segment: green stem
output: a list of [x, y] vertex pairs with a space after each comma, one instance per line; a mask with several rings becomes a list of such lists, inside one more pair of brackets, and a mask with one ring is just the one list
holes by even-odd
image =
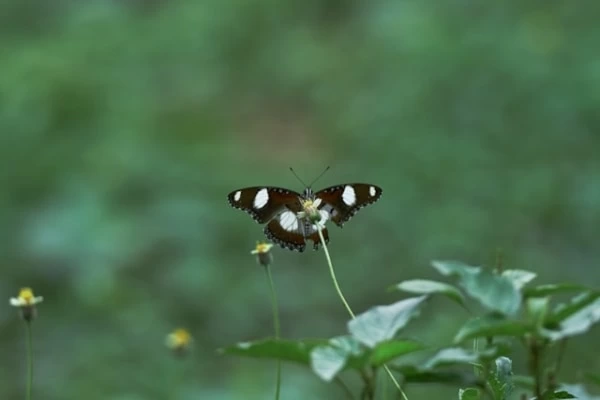
[[[320, 239], [322, 245], [325, 253], [328, 264], [331, 277], [338, 295], [352, 319], [357, 318], [345, 298], [339, 286], [333, 266], [326, 242], [323, 235], [322, 230], [319, 225], [318, 232]], [[400, 393], [404, 400], [409, 400], [398, 382], [387, 365], [384, 364], [383, 366], [388, 375]]]
[[[274, 326], [275, 339], [278, 340], [280, 337], [280, 325], [278, 309], [278, 304], [270, 267], [268, 264], [265, 268], [270, 288]], [[280, 396], [281, 384], [281, 360], [278, 359], [277, 362], [276, 385], [275, 399], [279, 400]]]
[[26, 341], [27, 363], [27, 367], [28, 373], [27, 371], [26, 394], [26, 399], [31, 400], [32, 397], [31, 392], [32, 394], [33, 371], [33, 360], [32, 339], [32, 335], [31, 322], [26, 320], [26, 326], [27, 336]]

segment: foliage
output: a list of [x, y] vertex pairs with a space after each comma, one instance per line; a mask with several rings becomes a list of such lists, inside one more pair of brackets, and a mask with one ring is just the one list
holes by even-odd
[[[556, 282], [564, 289], [527, 284], [521, 296], [565, 300], [600, 281], [600, 207], [600, 121], [597, 108], [600, 101], [598, 2], [473, 2], [441, 1], [271, 0], [131, 0], [89, 1], [5, 0], [0, 3], [0, 273], [0, 292], [5, 300], [21, 286], [30, 284], [46, 297], [45, 309], [34, 327], [35, 391], [48, 400], [178, 398], [265, 400], [272, 392], [272, 363], [220, 356], [212, 350], [234, 342], [264, 337], [271, 317], [263, 277], [247, 253], [257, 240], [263, 239], [262, 228], [228, 208], [225, 193], [246, 185], [274, 185], [300, 189], [287, 167], [293, 166], [306, 181], [330, 164], [332, 168], [314, 188], [354, 181], [374, 182], [385, 190], [381, 201], [342, 229], [330, 228], [332, 255], [340, 265], [340, 283], [356, 310], [393, 302], [383, 289], [402, 280], [442, 280], [421, 266], [434, 255], [488, 264], [495, 248], [502, 246], [515, 269], [525, 267], [538, 275], [536, 282]], [[276, 252], [273, 273], [280, 297], [283, 338], [348, 335], [342, 310], [323, 279], [322, 254]], [[454, 344], [466, 310], [413, 284], [413, 296], [430, 295], [420, 314], [400, 331], [435, 350]], [[0, 315], [0, 399], [20, 399], [27, 362], [16, 354], [25, 332], [7, 307]], [[566, 381], [580, 381], [579, 370], [600, 371], [600, 359], [590, 349], [597, 345], [597, 331], [569, 340], [560, 376]], [[298, 368], [285, 372], [285, 400], [334, 399], [337, 390]], [[172, 360], [161, 344], [165, 333], [184, 325], [196, 338], [191, 358]], [[415, 370], [414, 380], [445, 379], [471, 384], [471, 371], [440, 367], [432, 371]], [[455, 399], [456, 386], [419, 385], [419, 398]], [[540, 317], [555, 310], [535, 301], [520, 305]], [[587, 326], [582, 313], [573, 331], [549, 333], [568, 335]], [[459, 279], [447, 282], [469, 298]], [[481, 300], [464, 302], [477, 315]], [[527, 329], [509, 318], [508, 331]], [[515, 353], [514, 364], [520, 369], [523, 354]], [[416, 352], [400, 359], [405, 362], [426, 352]]]
[[[542, 356], [547, 350], [571, 337], [586, 333], [598, 320], [600, 291], [566, 284], [556, 285], [528, 286], [535, 277], [533, 273], [523, 270], [490, 270], [455, 262], [436, 261], [431, 264], [441, 274], [457, 278], [466, 295], [483, 306], [483, 315], [467, 320], [455, 336], [453, 343], [439, 350], [423, 362], [406, 361], [406, 355], [416, 351], [425, 351], [428, 347], [402, 338], [402, 331], [427, 303], [429, 297], [439, 294], [464, 306], [465, 295], [451, 284], [435, 281], [413, 280], [396, 284], [393, 288], [423, 295], [402, 300], [390, 305], [373, 307], [348, 323], [349, 335], [314, 341], [280, 341], [274, 340], [238, 344], [224, 349], [224, 352], [242, 356], [294, 361], [311, 368], [316, 375], [326, 381], [330, 381], [343, 371], [353, 371], [364, 380], [363, 399], [373, 399], [375, 395], [373, 380], [382, 364], [391, 362], [405, 383], [441, 383], [461, 386], [468, 382], [476, 387], [459, 388], [459, 399], [469, 400], [487, 397], [496, 400], [508, 400], [515, 390], [519, 382], [513, 381], [514, 369], [512, 359], [508, 357], [520, 343], [528, 359], [525, 369], [533, 382], [528, 388], [535, 399], [567, 399], [576, 397], [563, 389], [557, 378], [561, 354], [558, 361], [547, 370]], [[576, 292], [569, 301], [550, 306], [553, 296], [567, 288]], [[475, 344], [474, 348], [455, 347], [472, 340]], [[479, 348], [480, 339], [486, 344], [483, 348]]]

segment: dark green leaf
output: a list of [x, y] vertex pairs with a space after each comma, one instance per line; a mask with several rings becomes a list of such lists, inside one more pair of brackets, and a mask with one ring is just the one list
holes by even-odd
[[460, 371], [423, 370], [414, 366], [405, 366], [394, 367], [390, 367], [394, 370], [402, 374], [405, 383], [435, 383], [446, 384], [454, 386], [471, 386], [479, 383], [477, 379], [473, 374]]
[[253, 358], [264, 358], [295, 362], [309, 366], [310, 354], [311, 350], [317, 346], [328, 342], [324, 339], [313, 339], [292, 341], [288, 340], [265, 339], [259, 341], [238, 343], [234, 345], [220, 349], [220, 353]]
[[594, 384], [598, 386], [600, 386], [600, 374], [586, 373], [585, 376], [585, 378]]
[[564, 391], [556, 391], [551, 395], [550, 399], [573, 399], [578, 398], [568, 392], [563, 390]]
[[525, 334], [533, 331], [532, 325], [518, 321], [509, 320], [493, 315], [483, 317], [478, 317], [467, 321], [459, 331], [455, 337], [454, 342], [459, 343], [465, 340], [479, 337], [500, 336], [506, 336], [519, 337]]
[[357, 359], [362, 356], [364, 356], [364, 352], [360, 345], [360, 343], [350, 336], [344, 336], [331, 339], [328, 344], [315, 347], [310, 354], [310, 364], [313, 371], [322, 379], [326, 381], [330, 381], [341, 371], [347, 366], [351, 358]]
[[392, 287], [394, 289], [416, 294], [441, 294], [446, 296], [464, 306], [464, 298], [461, 292], [455, 287], [451, 285], [436, 281], [415, 279], [417, 280], [410, 280], [404, 281]]
[[425, 346], [419, 342], [404, 340], [394, 340], [379, 343], [372, 350], [369, 359], [369, 364], [373, 366], [379, 366], [384, 364], [391, 360], [406, 354], [425, 349]]
[[513, 269], [511, 270], [504, 270], [501, 275], [502, 276], [507, 278], [512, 281], [515, 286], [518, 290], [522, 289], [525, 285], [531, 281], [536, 278], [537, 274], [526, 270], [521, 270]]
[[420, 307], [428, 296], [422, 296], [407, 299], [385, 306], [376, 306], [359, 315], [348, 323], [349, 332], [358, 340], [362, 343], [371, 348], [380, 343], [394, 338], [397, 332], [405, 326], [411, 318], [418, 315]]
[[564, 284], [551, 284], [541, 285], [529, 288], [523, 289], [523, 297], [544, 297], [566, 292], [590, 290], [584, 286], [576, 284], [566, 283]]
[[575, 396], [571, 398], [575, 398], [585, 400], [600, 400], [600, 396], [594, 396], [587, 392], [586, 388], [582, 385], [578, 384], [561, 384], [559, 390], [567, 392], [573, 396]]
[[459, 400], [478, 400], [481, 398], [481, 394], [479, 389], [475, 388], [469, 388], [465, 389], [459, 389]]

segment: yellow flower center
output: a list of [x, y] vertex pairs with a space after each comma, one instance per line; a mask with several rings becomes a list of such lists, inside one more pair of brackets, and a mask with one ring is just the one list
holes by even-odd
[[189, 332], [183, 328], [179, 328], [172, 332], [169, 336], [169, 346], [173, 348], [178, 348], [185, 347], [190, 344], [191, 340], [191, 336]]
[[33, 302], [34, 296], [33, 292], [31, 288], [21, 288], [20, 292], [18, 297], [26, 304], [32, 304]]
[[266, 243], [257, 243], [255, 250], [257, 254], [263, 254], [269, 252], [272, 246], [272, 244]]

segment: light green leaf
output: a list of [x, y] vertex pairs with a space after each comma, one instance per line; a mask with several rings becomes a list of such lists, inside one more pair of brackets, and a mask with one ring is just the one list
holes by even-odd
[[549, 297], [533, 297], [526, 300], [528, 314], [532, 323], [536, 326], [541, 328], [542, 327], [548, 311], [549, 305]]
[[458, 276], [460, 285], [468, 294], [490, 310], [497, 311], [505, 315], [513, 316], [519, 311], [522, 296], [517, 287], [509, 277], [496, 274], [488, 270], [477, 267], [473, 267], [462, 263], [443, 261], [434, 261], [432, 264], [438, 271], [445, 275], [451, 275]]
[[420, 294], [424, 295], [431, 294], [442, 294], [462, 305], [464, 305], [464, 298], [461, 292], [455, 287], [451, 285], [436, 281], [415, 279], [417, 280], [410, 280], [404, 281], [392, 287], [394, 289], [416, 294]]
[[403, 300], [390, 305], [374, 307], [359, 315], [348, 323], [349, 332], [359, 341], [369, 347], [375, 347], [377, 344], [394, 338], [399, 330], [403, 328], [409, 321], [419, 313], [420, 307], [427, 298], [427, 296], [422, 296]]
[[448, 276], [461, 276], [466, 273], [475, 273], [481, 270], [479, 267], [473, 267], [461, 262], [455, 261], [432, 261], [432, 265], [437, 271], [443, 275]]
[[515, 286], [518, 290], [522, 289], [525, 285], [531, 281], [536, 278], [537, 274], [530, 271], [524, 270], [513, 269], [511, 270], [504, 270], [501, 275], [502, 276], [507, 278], [512, 281]]
[[366, 367], [375, 367], [380, 366], [391, 360], [415, 351], [421, 350], [425, 347], [418, 342], [405, 340], [395, 340], [379, 343], [375, 348], [371, 349], [361, 345], [356, 339], [351, 336], [342, 336], [331, 339], [328, 343], [314, 347], [310, 354], [310, 363], [311, 367], [316, 374], [324, 380], [329, 381], [341, 371], [351, 369], [361, 370]]
[[487, 270], [481, 270], [475, 273], [467, 273], [462, 275], [460, 283], [467, 293], [491, 310], [498, 311], [505, 315], [513, 316], [518, 312], [521, 304], [521, 294], [509, 278], [497, 275]]
[[588, 291], [581, 294], [575, 297], [568, 303], [559, 304], [552, 313], [552, 315], [548, 318], [552, 322], [560, 322], [566, 319], [572, 315], [578, 312], [582, 309], [595, 302], [600, 296], [600, 291]]
[[577, 384], [561, 384], [559, 388], [560, 391], [564, 391], [573, 396], [575, 396], [571, 398], [575, 398], [583, 400], [600, 400], [600, 396], [594, 396], [589, 393], [583, 385]]
[[310, 364], [313, 371], [322, 379], [326, 381], [331, 381], [338, 373], [344, 369], [352, 357], [357, 358], [364, 354], [359, 343], [354, 338], [347, 336], [331, 339], [328, 344], [316, 347], [310, 352]]
[[264, 339], [259, 341], [238, 343], [234, 345], [219, 349], [219, 353], [254, 358], [280, 359], [279, 360], [295, 362], [305, 365], [309, 365], [310, 355], [311, 350], [317, 346], [327, 343], [326, 339], [289, 340]]
[[596, 323], [600, 320], [600, 297], [593, 302], [589, 304], [560, 322], [560, 326], [558, 330], [545, 329], [541, 331], [543, 335], [553, 340], [559, 340], [564, 338], [578, 335], [586, 332]]
[[477, 363], [484, 359], [495, 358], [500, 350], [500, 348], [492, 347], [479, 351], [474, 351], [465, 349], [463, 348], [455, 347], [453, 348], [447, 348], [441, 350], [423, 364], [422, 369], [424, 370], [428, 370], [445, 366], [460, 365]]
[[465, 389], [459, 389], [459, 400], [478, 400], [481, 398], [481, 394], [479, 389], [475, 388], [469, 388]]
[[482, 317], [477, 317], [466, 322], [454, 338], [454, 343], [459, 343], [465, 340], [479, 337], [498, 336], [506, 336], [519, 337], [527, 333], [531, 333], [534, 329], [530, 324], [518, 321], [509, 320], [493, 315]]

